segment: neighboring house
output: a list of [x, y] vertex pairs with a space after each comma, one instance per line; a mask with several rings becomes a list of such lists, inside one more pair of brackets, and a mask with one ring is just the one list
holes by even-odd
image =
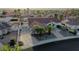
[[53, 18], [40, 18], [36, 17], [38, 18], [28, 18], [29, 24], [31, 27], [33, 23], [36, 22], [41, 24], [45, 24], [45, 25], [51, 22], [56, 22], [56, 23], [60, 22], [60, 20]]
[[23, 22], [22, 27], [28, 27], [29, 25], [28, 26], [29, 23], [28, 18], [23, 18], [23, 20], [22, 24]]
[[14, 18], [10, 19], [9, 23], [11, 26], [11, 31], [15, 31], [19, 29], [18, 28], [19, 23], [18, 18]]
[[10, 27], [7, 23], [3, 22], [3, 24], [1, 21], [0, 26], [0, 35], [7, 34], [9, 31], [10, 33]]
[[2, 32], [2, 34], [7, 34], [8, 33], [8, 29], [5, 27], [1, 25], [0, 24], [0, 29]]

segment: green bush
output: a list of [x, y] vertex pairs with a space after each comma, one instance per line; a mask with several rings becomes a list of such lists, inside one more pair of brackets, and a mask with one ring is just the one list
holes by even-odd
[[19, 46], [23, 46], [24, 45], [22, 41], [19, 41], [18, 44]]
[[18, 46], [20, 45], [15, 45], [15, 47], [11, 48], [13, 47], [11, 47], [7, 44], [5, 45], [1, 48], [0, 47], [0, 51], [20, 51], [22, 49]]
[[46, 33], [51, 34], [52, 29], [54, 29], [54, 25], [52, 24], [48, 24], [47, 26], [39, 25], [34, 26], [33, 28], [37, 34], [41, 35]]
[[38, 26], [33, 29], [40, 35], [43, 35], [41, 34], [45, 33], [45, 28], [42, 26]]

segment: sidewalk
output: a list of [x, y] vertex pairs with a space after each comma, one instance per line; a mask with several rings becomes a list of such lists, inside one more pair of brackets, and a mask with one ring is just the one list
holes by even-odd
[[[25, 44], [20, 48], [24, 49], [29, 47], [33, 45], [32, 39], [29, 33], [24, 34], [22, 33], [21, 32], [20, 41], [21, 41]], [[32, 50], [32, 49], [31, 48], [31, 50]]]

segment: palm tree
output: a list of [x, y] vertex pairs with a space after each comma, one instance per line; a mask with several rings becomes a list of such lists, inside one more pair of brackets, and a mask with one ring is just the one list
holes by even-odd
[[3, 10], [2, 13], [2, 15], [6, 15], [7, 13], [7, 12]]
[[58, 14], [54, 14], [54, 18], [58, 19]]
[[17, 10], [14, 10], [14, 16], [18, 15], [17, 14]]
[[52, 24], [48, 24], [47, 26], [48, 34], [52, 34], [51, 33], [53, 27]]
[[60, 19], [61, 21], [64, 20], [64, 16], [62, 15], [60, 15]]

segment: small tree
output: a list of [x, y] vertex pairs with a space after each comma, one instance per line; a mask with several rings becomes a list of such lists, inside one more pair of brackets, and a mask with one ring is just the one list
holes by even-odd
[[53, 25], [52, 24], [48, 24], [47, 26], [48, 34], [51, 34], [52, 28], [53, 30]]
[[63, 15], [60, 15], [60, 19], [61, 21], [65, 18], [64, 17]]
[[2, 15], [6, 15], [7, 13], [8, 12], [4, 11], [3, 10]]
[[54, 18], [58, 19], [58, 14], [54, 14]]
[[15, 43], [16, 45], [15, 40], [10, 40], [9, 45], [11, 47], [15, 47]]

